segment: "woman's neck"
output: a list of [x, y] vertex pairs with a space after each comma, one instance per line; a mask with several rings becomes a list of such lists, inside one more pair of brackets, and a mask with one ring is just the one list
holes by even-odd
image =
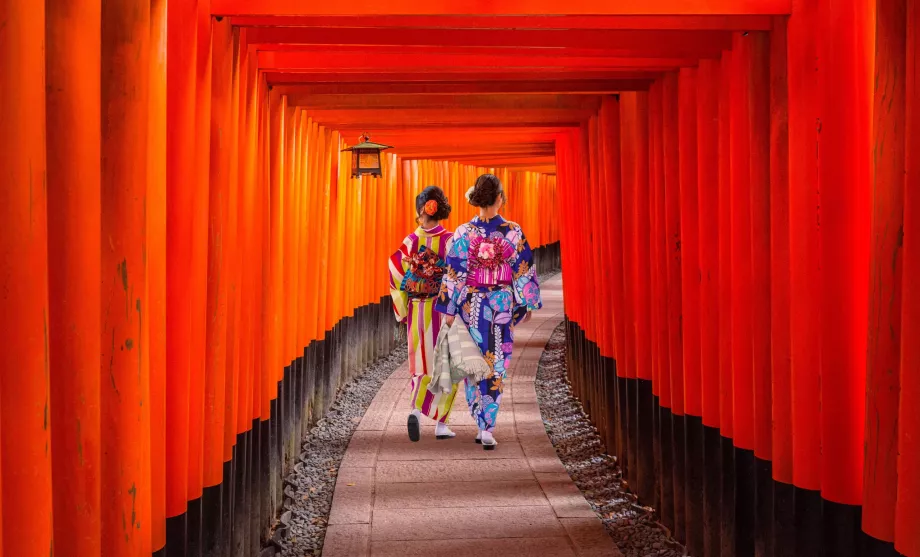
[[479, 215], [481, 220], [489, 221], [497, 216], [499, 212], [499, 206], [493, 206], [495, 207], [480, 208]]
[[435, 220], [425, 219], [419, 220], [419, 226], [424, 230], [431, 230], [439, 225], [439, 221]]

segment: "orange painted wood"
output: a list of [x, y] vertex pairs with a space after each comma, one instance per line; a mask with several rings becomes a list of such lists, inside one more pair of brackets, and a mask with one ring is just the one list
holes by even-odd
[[650, 314], [651, 310], [650, 291], [650, 238], [649, 145], [649, 96], [647, 92], [626, 93], [626, 97], [635, 95], [635, 115], [636, 119], [634, 140], [636, 145], [635, 180], [635, 231], [636, 299], [635, 313], [637, 337], [636, 355], [637, 365], [637, 378], [647, 380], [652, 380], [651, 327]]
[[267, 80], [273, 84], [315, 84], [325, 86], [336, 84], [347, 84], [350, 88], [354, 84], [368, 85], [361, 93], [373, 93], [378, 87], [381, 93], [389, 92], [384, 88], [397, 83], [403, 83], [398, 90], [388, 91], [395, 93], [405, 91], [406, 85], [418, 85], [418, 92], [423, 93], [427, 85], [444, 83], [463, 84], [465, 87], [472, 83], [481, 83], [484, 78], [500, 83], [513, 81], [522, 82], [542, 83], [544, 87], [554, 87], [563, 80], [572, 84], [560, 91], [569, 91], [579, 82], [596, 82], [614, 80], [636, 80], [649, 81], [662, 71], [653, 68], [607, 69], [601, 72], [592, 70], [567, 71], [556, 68], [551, 71], [536, 71], [532, 68], [483, 68], [475, 72], [463, 71], [456, 69], [444, 69], [422, 73], [406, 71], [396, 72], [371, 69], [333, 75], [328, 72], [319, 72], [279, 70], [264, 71]]
[[732, 63], [730, 104], [731, 202], [731, 302], [733, 417], [734, 445], [739, 448], [750, 450], [755, 449], [752, 324], [750, 283], [752, 279], [751, 246], [751, 155], [750, 86], [752, 65], [751, 38], [738, 34], [732, 52]]
[[906, 556], [920, 554], [920, 531], [915, 526], [920, 518], [920, 477], [914, 473], [920, 465], [920, 375], [906, 371], [920, 369], [920, 273], [920, 161], [917, 154], [920, 143], [920, 66], [918, 56], [920, 49], [920, 5], [909, 1], [907, 15], [905, 118], [905, 165], [903, 270], [901, 367], [902, 371], [898, 423], [898, 493], [895, 517], [895, 548]]
[[167, 406], [166, 410], [167, 448], [167, 517], [177, 516], [185, 512], [189, 489], [190, 377], [192, 350], [192, 334], [191, 309], [193, 290], [189, 283], [191, 274], [197, 168], [195, 134], [197, 35], [197, 9], [194, 0], [170, 0], [168, 6], [167, 75], [167, 254]]
[[653, 394], [659, 397], [659, 403], [669, 407], [670, 403], [669, 356], [667, 292], [667, 271], [666, 248], [667, 242], [664, 212], [665, 203], [664, 192], [665, 183], [664, 172], [663, 127], [663, 106], [662, 102], [663, 86], [660, 80], [654, 83], [649, 91], [650, 162], [650, 209], [651, 213], [650, 232], [652, 261], [651, 265], [652, 303], [652, 340]]
[[863, 499], [863, 530], [879, 540], [895, 541], [895, 509], [898, 493], [897, 455], [889, 449], [898, 443], [898, 412], [901, 369], [902, 254], [904, 227], [905, 128], [907, 53], [907, 1], [876, 2], [875, 53], [872, 146], [872, 189], [869, 273], [866, 390], [865, 457], [862, 487]]
[[700, 245], [699, 238], [697, 124], [697, 68], [681, 68], [678, 78], [678, 124], [680, 249], [681, 269], [680, 279], [681, 295], [681, 330], [683, 345], [683, 367], [684, 409], [687, 414], [698, 417], [702, 416], [700, 353], [700, 300], [699, 259]]
[[206, 13], [202, 2], [196, 9], [194, 23], [197, 28], [195, 50], [196, 54], [195, 151], [195, 174], [191, 183], [195, 185], [193, 204], [195, 208], [191, 239], [190, 285], [192, 294], [190, 305], [191, 346], [189, 372], [189, 484], [187, 499], [191, 501], [201, 497], [204, 484], [205, 459], [210, 458], [216, 463], [215, 452], [207, 455], [204, 451], [206, 403], [206, 359], [207, 325], [209, 228], [210, 132], [211, 104], [212, 54], [210, 14]]
[[853, 505], [862, 503], [864, 448], [867, 324], [868, 318], [870, 212], [864, 209], [870, 204], [871, 120], [870, 91], [872, 80], [869, 42], [873, 40], [867, 4], [829, 1], [820, 16], [827, 22], [819, 56], [822, 60], [820, 151], [819, 169], [821, 180], [821, 229], [820, 262], [825, 278], [820, 288], [821, 328], [821, 376], [835, 380], [821, 380], [821, 440], [822, 496], [833, 502]]
[[45, 79], [44, 44], [45, 6], [26, 1], [5, 1], [0, 7], [0, 19], [5, 22], [0, 38], [0, 136], [0, 164], [5, 176], [0, 192], [0, 220], [3, 224], [0, 246], [0, 331], [6, 348], [0, 356], [0, 494], [2, 498], [2, 554], [8, 556], [27, 555], [38, 547], [44, 553], [52, 550], [52, 479], [49, 376], [51, 367], [48, 325], [48, 226], [46, 178]]
[[148, 351], [141, 341], [147, 313], [146, 265], [147, 127], [149, 115], [148, 90], [150, 79], [150, 0], [106, 4], [102, 7], [101, 104], [105, 109], [102, 116], [101, 255], [101, 394], [101, 443], [104, 448], [101, 469], [102, 555], [147, 556], [152, 553], [150, 418], [149, 366], [143, 363]]
[[[659, 0], [641, 3], [609, 3], [602, 0], [576, 0], [562, 5], [550, 0], [510, 0], [499, 5], [479, 0], [463, 8], [470, 13], [497, 15], [560, 15], [564, 14], [581, 15], [694, 15], [699, 14], [728, 15], [738, 15], [789, 14], [791, 7], [789, 0]], [[213, 14], [220, 15], [377, 15], [385, 14], [408, 15], [434, 15], [453, 14], [457, 12], [456, 5], [444, 0], [421, 2], [417, 0], [399, 0], [383, 4], [366, 0], [357, 0], [349, 4], [350, 14], [343, 14], [340, 6], [317, 4], [305, 5], [295, 0], [267, 0], [254, 5], [243, 0], [214, 0], [211, 4]]]
[[623, 231], [622, 220], [616, 216], [622, 214], [621, 203], [621, 185], [620, 162], [621, 156], [620, 135], [620, 115], [619, 102], [608, 96], [603, 102], [600, 114], [599, 131], [601, 151], [600, 155], [603, 172], [602, 176], [604, 203], [604, 220], [607, 224], [607, 257], [604, 264], [608, 271], [604, 273], [611, 297], [611, 331], [612, 335], [609, 339], [608, 356], [616, 359], [625, 352], [625, 331], [626, 327], [622, 310], [624, 302], [623, 263]]
[[717, 61], [701, 61], [697, 73], [696, 86], [697, 158], [699, 265], [700, 301], [700, 393], [703, 424], [709, 427], [719, 428], [720, 423], [719, 287], [719, 241], [720, 235], [718, 215], [719, 179], [719, 100], [721, 63]]
[[818, 171], [818, 128], [820, 104], [815, 60], [819, 43], [816, 29], [820, 30], [821, 21], [816, 3], [796, 0], [795, 17], [789, 19], [787, 30], [787, 59], [789, 90], [789, 160], [791, 304], [794, 309], [790, 327], [791, 339], [793, 406], [792, 410], [793, 482], [797, 487], [819, 491], [821, 484], [820, 455], [820, 374], [814, 372], [820, 368], [820, 295], [822, 284], [819, 248], [821, 233], [818, 209], [821, 205], [820, 182]]
[[668, 285], [668, 315], [669, 355], [670, 363], [668, 372], [669, 384], [668, 396], [671, 411], [678, 416], [684, 416], [683, 354], [683, 341], [680, 323], [681, 319], [682, 296], [681, 279], [681, 233], [679, 196], [680, 188], [680, 171], [678, 157], [672, 156], [679, 150], [678, 125], [678, 77], [676, 73], [670, 73], [663, 78], [662, 95], [663, 146], [665, 155], [664, 175], [665, 229], [667, 243], [665, 249], [667, 261]]
[[147, 349], [150, 379], [151, 469], [151, 545], [154, 552], [162, 549], [166, 543], [166, 364], [166, 315], [167, 311], [166, 284], [167, 253], [166, 248], [167, 190], [166, 182], [167, 130], [167, 0], [151, 0], [151, 39], [148, 135], [146, 230], [147, 254], [147, 308], [146, 332], [142, 333]]
[[622, 308], [625, 337], [624, 351], [618, 354], [618, 367], [623, 366], [625, 378], [637, 378], [638, 363], [637, 352], [637, 274], [636, 204], [638, 149], [636, 128], [638, 124], [637, 103], [635, 93], [620, 95], [620, 125], [621, 209], [623, 252], [623, 303]]
[[419, 69], [437, 69], [442, 72], [446, 68], [465, 73], [490, 68], [503, 68], [505, 72], [515, 68], [526, 73], [532, 73], [534, 68], [555, 68], [566, 73], [572, 69], [584, 70], [672, 68], [694, 62], [687, 56], [661, 57], [559, 57], [547, 55], [537, 55], [525, 57], [504, 55], [478, 54], [380, 54], [367, 50], [353, 52], [324, 52], [316, 53], [292, 51], [259, 51], [259, 67], [264, 70], [280, 70], [285, 71], [302, 70], [320, 73], [325, 72], [342, 73], [358, 70], [372, 70], [383, 73], [412, 71]]
[[718, 283], [719, 379], [719, 419], [720, 433], [723, 437], [731, 439], [734, 434], [732, 357], [731, 284], [731, 115], [732, 51], [728, 50], [723, 53], [720, 69], [719, 93], [718, 156], [719, 163], [718, 200]]
[[314, 52], [337, 50], [362, 49], [361, 45], [373, 46], [373, 54], [404, 53], [434, 53], [439, 54], [482, 53], [482, 47], [488, 47], [491, 55], [506, 55], [531, 56], [546, 53], [545, 48], [554, 48], [553, 55], [567, 57], [580, 55], [607, 57], [710, 57], [731, 45], [731, 35], [728, 31], [601, 29], [561, 29], [543, 30], [530, 28], [502, 29], [499, 33], [492, 29], [424, 28], [371, 28], [350, 26], [332, 27], [318, 25], [309, 27], [301, 26], [277, 26], [255, 27], [250, 30], [250, 41], [261, 50], [309, 49]]
[[633, 29], [659, 30], [682, 29], [751, 31], [772, 29], [773, 22], [771, 16], [753, 15], [584, 15], [558, 14], [551, 18], [539, 13], [529, 16], [505, 15], [500, 18], [482, 14], [456, 15], [446, 18], [435, 15], [403, 15], [381, 14], [377, 15], [349, 16], [332, 15], [314, 16], [236, 16], [231, 18], [234, 25], [243, 26], [307, 26], [392, 28], [448, 28], [471, 29]]
[[[282, 74], [266, 72], [266, 76], [276, 77], [283, 88], [289, 87], [307, 98], [311, 95], [366, 95], [371, 92], [387, 95], [398, 95], [410, 98], [421, 95], [474, 95], [486, 93], [523, 94], [536, 94], [569, 95], [586, 93], [601, 94], [610, 94], [631, 90], [646, 90], [650, 84], [650, 79], [628, 78], [597, 80], [512, 81], [485, 82], [473, 81], [425, 81], [407, 82], [403, 81], [361, 82], [336, 81], [332, 82], [311, 82], [305, 79], [302, 74]], [[296, 85], [283, 84], [287, 80], [294, 81]]]
[[48, 253], [49, 306], [47, 327], [50, 350], [50, 401], [46, 407], [50, 413], [54, 507], [54, 538], [68, 541], [58, 552], [65, 555], [98, 555], [101, 551], [100, 466], [100, 338], [97, 332], [101, 323], [100, 260], [101, 255], [100, 186], [101, 172], [100, 123], [101, 3], [96, 0], [73, 3], [65, 9], [59, 5], [49, 6], [46, 16], [47, 123]]
[[793, 409], [791, 363], [791, 322], [794, 309], [791, 305], [791, 262], [789, 160], [789, 104], [788, 97], [786, 21], [777, 20], [770, 41], [770, 264], [771, 328], [770, 336], [772, 389], [772, 447], [773, 479], [788, 484], [793, 484]]
[[209, 117], [209, 135], [213, 138], [209, 144], [209, 190], [208, 265], [206, 337], [204, 440], [204, 484], [208, 487], [219, 484], [222, 480], [226, 419], [227, 363], [228, 276], [231, 247], [227, 244], [228, 232], [230, 148], [228, 142], [231, 93], [232, 55], [232, 37], [229, 25], [223, 22], [215, 22], [211, 33], [212, 57], [211, 95]]
[[749, 34], [751, 53], [750, 85], [748, 102], [750, 127], [751, 282], [749, 286], [751, 307], [751, 325], [753, 365], [755, 449], [755, 455], [764, 460], [771, 460], [773, 435], [771, 321], [771, 194], [770, 149], [771, 120], [770, 89], [770, 36], [762, 31]]

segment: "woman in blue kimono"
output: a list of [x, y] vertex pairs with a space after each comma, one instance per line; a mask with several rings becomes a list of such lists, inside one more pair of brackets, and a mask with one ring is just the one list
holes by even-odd
[[470, 204], [479, 208], [479, 215], [456, 230], [446, 260], [447, 270], [443, 277], [435, 310], [447, 315], [445, 322], [449, 327], [459, 313], [492, 370], [493, 376], [478, 383], [465, 382], [466, 395], [471, 414], [478, 423], [479, 433], [476, 439], [488, 451], [498, 446], [492, 434], [495, 425], [503, 390], [503, 381], [509, 368], [513, 345], [514, 325], [530, 319], [531, 312], [542, 307], [539, 284], [533, 262], [533, 254], [520, 226], [501, 217], [499, 211], [506, 200], [500, 180], [494, 175], [486, 174], [479, 177], [467, 194]]

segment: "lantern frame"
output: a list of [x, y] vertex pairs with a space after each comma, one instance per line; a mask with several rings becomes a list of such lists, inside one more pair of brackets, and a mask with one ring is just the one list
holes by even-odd
[[[351, 167], [352, 169], [351, 174], [352, 178], [357, 178], [367, 174], [376, 177], [381, 177], [382, 167], [381, 151], [393, 148], [392, 146], [371, 142], [368, 134], [364, 133], [360, 138], [361, 142], [356, 145], [343, 149], [343, 153], [347, 151], [352, 153], [351, 157], [352, 161]], [[377, 163], [376, 168], [362, 163], [362, 158], [368, 155], [375, 157]]]

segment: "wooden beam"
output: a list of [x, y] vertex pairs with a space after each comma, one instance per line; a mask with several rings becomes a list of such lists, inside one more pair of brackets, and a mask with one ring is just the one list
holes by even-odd
[[544, 95], [478, 94], [404, 95], [366, 94], [320, 95], [295, 92], [287, 96], [289, 105], [312, 109], [335, 110], [369, 110], [422, 108], [431, 109], [480, 109], [503, 110], [538, 109], [561, 109], [598, 110], [600, 106], [600, 95]]
[[417, 72], [382, 72], [376, 69], [372, 71], [340, 73], [281, 70], [268, 70], [263, 72], [268, 83], [275, 85], [280, 84], [371, 84], [375, 87], [384, 87], [394, 83], [405, 84], [441, 83], [486, 84], [501, 82], [552, 82], [559, 83], [563, 80], [572, 82], [585, 81], [634, 80], [648, 80], [658, 78], [663, 71], [644, 68], [632, 68], [620, 70], [607, 69], [603, 71], [551, 72], [535, 73], [523, 70], [517, 71], [508, 71], [502, 68], [492, 68], [471, 72], [446, 71]]
[[[511, 81], [464, 81], [442, 82], [407, 82], [403, 81], [383, 82], [360, 82], [290, 83], [275, 86], [285, 94], [316, 95], [359, 95], [363, 94], [400, 95], [410, 98], [419, 96], [494, 93], [529, 95], [536, 94], [570, 95], [595, 94], [609, 94], [633, 90], [648, 90], [652, 79], [610, 79], [606, 80]], [[293, 80], [304, 74], [279, 74], [266, 72], [268, 78], [284, 76]], [[269, 79], [269, 83], [287, 83], [283, 81], [276, 82]]]
[[[392, 0], [385, 2], [377, 0], [353, 0], [347, 3], [307, 2], [300, 0], [211, 0], [211, 14], [225, 16], [256, 16], [279, 15], [298, 16], [321, 15], [475, 15], [611, 15], [615, 16], [670, 15], [787, 15], [791, 13], [791, 0], [647, 0], [643, 1], [573, 0], [562, 2], [554, 0], [506, 0], [500, 3], [489, 0], [467, 0], [461, 8], [455, 0]], [[352, 13], [342, 13], [347, 10]]]
[[556, 124], [580, 121], [594, 115], [596, 111], [588, 109], [526, 109], [513, 111], [480, 109], [459, 110], [412, 108], [414, 109], [368, 110], [363, 111], [347, 110], [311, 110], [310, 115], [314, 120], [338, 130], [342, 126], [377, 126], [397, 124], [401, 127], [418, 127], [423, 124], [452, 125], [498, 125], [531, 123]]
[[316, 27], [411, 28], [493, 29], [498, 30], [521, 29], [662, 29], [750, 31], [772, 29], [773, 17], [762, 15], [618, 15], [563, 15], [507, 16], [499, 17], [484, 15], [451, 16], [447, 17], [435, 15], [386, 15], [345, 16], [280, 16], [276, 15], [260, 16], [237, 16], [232, 18], [232, 25], [244, 27], [274, 26], [293, 27]]
[[547, 55], [527, 57], [480, 55], [433, 55], [421, 54], [407, 55], [385, 54], [379, 55], [369, 49], [361, 52], [341, 53], [277, 52], [261, 50], [258, 54], [259, 68], [265, 70], [306, 70], [318, 72], [328, 70], [337, 72], [358, 70], [367, 71], [375, 70], [380, 72], [428, 69], [448, 69], [465, 72], [489, 69], [507, 71], [514, 68], [523, 68], [528, 71], [545, 68], [558, 68], [564, 71], [575, 69], [588, 70], [660, 68], [664, 69], [695, 65], [699, 60], [692, 58], [640, 58], [636, 57], [616, 58], [562, 57]]
[[388, 52], [385, 47], [394, 47], [402, 51], [426, 48], [441, 49], [440, 55], [448, 48], [464, 48], [471, 52], [483, 52], [485, 47], [508, 49], [512, 55], [515, 51], [526, 53], [527, 49], [571, 49], [601, 52], [600, 56], [608, 56], [610, 52], [621, 51], [639, 53], [648, 52], [647, 56], [689, 57], [698, 52], [713, 57], [731, 46], [731, 33], [726, 31], [569, 29], [562, 30], [518, 29], [497, 31], [489, 29], [431, 29], [294, 27], [257, 27], [248, 29], [247, 43], [259, 45], [282, 44], [295, 45], [332, 45], [340, 49], [348, 48], [342, 45], [355, 45], [361, 50], [375, 55]]

